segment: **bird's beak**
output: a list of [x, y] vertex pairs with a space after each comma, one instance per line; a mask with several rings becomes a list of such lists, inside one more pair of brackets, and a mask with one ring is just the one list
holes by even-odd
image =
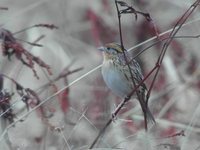
[[103, 51], [105, 51], [105, 47], [101, 46], [103, 47], [99, 47], [98, 50]]

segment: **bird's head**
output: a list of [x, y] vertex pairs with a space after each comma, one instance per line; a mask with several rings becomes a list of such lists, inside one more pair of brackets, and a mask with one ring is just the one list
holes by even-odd
[[120, 44], [116, 43], [109, 43], [105, 45], [106, 46], [100, 47], [97, 49], [101, 51], [102, 51], [104, 55], [104, 58], [107, 59], [111, 59], [118, 56], [118, 55], [123, 54], [123, 51]]

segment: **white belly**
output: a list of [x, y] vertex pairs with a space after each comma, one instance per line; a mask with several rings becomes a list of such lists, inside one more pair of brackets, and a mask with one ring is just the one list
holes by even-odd
[[102, 72], [103, 78], [108, 87], [117, 95], [123, 98], [128, 95], [131, 91], [131, 84], [127, 82], [126, 78], [125, 77], [119, 70], [115, 69], [115, 68], [112, 63], [111, 61], [108, 61], [104, 62], [104, 63], [102, 67]]

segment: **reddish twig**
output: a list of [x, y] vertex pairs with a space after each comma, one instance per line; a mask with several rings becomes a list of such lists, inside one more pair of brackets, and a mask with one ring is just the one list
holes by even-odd
[[[124, 106], [130, 99], [133, 94], [136, 93], [137, 96], [139, 101], [144, 115], [145, 124], [145, 128], [147, 131], [147, 106], [145, 106], [145, 102], [140, 98], [138, 89], [144, 82], [144, 80], [142, 80], [142, 82], [140, 84], [136, 85], [133, 74], [131, 70], [131, 68], [125, 52], [126, 51], [124, 47], [123, 40], [122, 30], [121, 23], [121, 14], [126, 13], [134, 13], [137, 20], [137, 14], [142, 14], [146, 19], [150, 21], [151, 20], [149, 15], [136, 11], [133, 7], [129, 7], [125, 2], [115, 0], [116, 10], [117, 8], [118, 22], [118, 26], [120, 38], [120, 43], [123, 53], [124, 58], [128, 67], [131, 77], [132, 82], [134, 87], [134, 92], [132, 92], [129, 94], [127, 96], [118, 106], [115, 110], [113, 114], [112, 113], [112, 117], [101, 130], [98, 135], [93, 142], [90, 147], [90, 149], [93, 148], [100, 136], [104, 133], [108, 126], [112, 123], [113, 117], [115, 117]], [[127, 9], [121, 10], [120, 11], [118, 5], [119, 3], [122, 7], [123, 6], [127, 7]]]
[[63, 78], [67, 77], [67, 76], [82, 70], [84, 68], [82, 67], [75, 69], [70, 71], [69, 69], [67, 72], [63, 71], [65, 72], [61, 72], [61, 74], [60, 74], [54, 79], [49, 82], [38, 89], [38, 90], [48, 88], [46, 87], [53, 85], [51, 84]]
[[184, 130], [181, 130], [181, 131], [173, 134], [169, 136], [163, 138], [171, 138], [179, 136], [185, 136], [185, 134]]
[[[46, 64], [43, 60], [38, 57], [35, 56], [25, 49], [17, 40], [10, 31], [2, 28], [1, 31], [0, 35], [0, 39], [2, 39], [2, 45], [1, 43], [2, 48], [3, 56], [7, 56], [9, 60], [11, 59], [12, 55], [15, 55], [17, 59], [21, 61], [23, 64], [32, 69], [33, 72], [36, 78], [37, 77], [39, 80], [39, 76], [38, 76], [36, 71], [34, 67], [34, 65], [35, 63], [39, 65], [40, 67], [44, 68], [48, 71], [49, 75], [53, 74], [51, 73], [50, 66]], [[43, 37], [44, 36], [40, 37], [43, 38]]]
[[22, 32], [24, 32], [30, 29], [38, 27], [41, 27], [53, 30], [54, 29], [58, 29], [58, 27], [53, 24], [46, 24], [40, 23], [42, 24], [31, 25], [33, 26], [28, 27], [14, 33], [13, 34], [13, 35], [18, 34]]
[[[12, 78], [4, 74], [0, 74], [1, 78], [6, 78], [10, 80], [11, 82], [15, 84], [17, 93], [21, 98], [21, 99], [26, 105], [27, 110], [29, 110], [29, 108], [31, 105], [34, 106], [38, 105], [41, 101], [39, 97], [36, 92], [29, 88], [25, 88], [15, 80]], [[5, 94], [4, 99], [6, 103], [9, 107], [2, 107], [6, 109], [3, 110], [4, 115], [2, 115], [4, 116], [9, 113], [10, 114], [12, 112], [12, 108], [10, 106], [8, 102], [8, 98], [11, 99], [11, 94], [8, 94], [8, 92], [4, 92], [2, 93], [2, 89], [1, 92], [2, 94], [6, 93]], [[40, 111], [43, 117], [44, 115], [45, 117], [45, 113], [42, 107], [40, 107]], [[2, 101], [4, 105], [3, 99], [3, 97], [1, 97], [1, 101], [0, 106], [2, 106]], [[12, 115], [8, 115], [11, 117], [14, 116], [14, 114]], [[12, 119], [13, 122], [13, 119], [11, 118], [9, 119]], [[4, 113], [5, 112], [7, 113]]]
[[43, 47], [43, 45], [35, 43], [30, 42], [20, 39], [16, 38], [17, 40], [28, 44], [32, 46]]
[[[156, 45], [161, 43], [162, 42], [163, 42], [169, 39], [170, 38], [172, 37], [166, 37], [164, 38], [154, 42], [150, 45], [144, 48], [139, 52], [135, 55], [134, 56], [129, 62], [130, 63], [132, 61], [147, 50]], [[185, 38], [200, 38], [200, 35], [196, 35], [192, 36], [191, 34], [191, 36], [187, 35], [182, 35], [184, 36], [175, 36], [172, 38], [177, 39], [182, 38], [180, 39]]]
[[[136, 92], [137, 94], [137, 90], [151, 74], [155, 71], [156, 71], [149, 90], [147, 94], [147, 98], [146, 105], [148, 104], [148, 100], [150, 96], [151, 91], [154, 84], [159, 71], [163, 60], [166, 52], [170, 44], [175, 37], [175, 36], [180, 29], [199, 4], [200, 2], [200, 0], [196, 0], [191, 6], [182, 16], [178, 21], [171, 32], [167, 40], [164, 44], [158, 59], [156, 64], [154, 67], [144, 78], [138, 85], [134, 87], [133, 91], [127, 96], [129, 98], [125, 98], [118, 106], [115, 110], [113, 114], [115, 116], [120, 112], [121, 108], [123, 108], [125, 104], [129, 101], [130, 97]], [[112, 123], [113, 117], [111, 117], [105, 125], [100, 131], [99, 133], [91, 145], [90, 145], [89, 149], [92, 149], [98, 140], [106, 130], [111, 123]], [[118, 13], [120, 37], [120, 40], [123, 51], [124, 49], [122, 36], [120, 14]], [[117, 6], [117, 11], [119, 11], [117, 4], [117, 1], [115, 0], [116, 8]], [[126, 57], [125, 55], [125, 58], [127, 61]], [[129, 64], [128, 61], [127, 64]]]
[[[126, 55], [125, 53], [125, 49], [123, 43], [123, 39], [121, 23], [121, 14], [125, 13], [124, 11], [120, 11], [118, 6], [118, 2], [121, 6], [126, 6], [128, 10], [130, 7], [131, 12], [129, 12], [130, 13], [132, 12], [133, 13], [135, 14], [137, 20], [137, 14], [138, 12], [134, 9], [132, 9], [134, 8], [129, 6], [124, 2], [123, 2], [115, 0], [116, 9], [117, 9], [118, 18], [119, 32], [120, 36], [120, 40], [121, 48], [122, 48], [124, 57], [130, 73], [132, 82], [135, 89], [136, 85], [133, 74], [131, 70], [131, 68]], [[136, 94], [141, 106], [143, 112], [145, 124], [145, 128], [147, 131], [147, 107], [149, 106], [145, 106], [145, 102], [140, 98], [138, 89], [136, 89]], [[123, 100], [126, 101], [122, 104], [126, 104], [129, 101], [131, 97], [134, 93], [132, 95], [126, 96], [128, 97]], [[142, 14], [146, 17], [148, 16], [147, 20], [150, 20], [150, 15], [144, 15], [144, 13]]]
[[154, 77], [150, 86], [149, 90], [147, 94], [147, 104], [154, 84], [161, 66], [163, 60], [166, 52], [170, 44], [179, 30], [180, 30], [183, 25], [198, 6], [200, 2], [200, 0], [196, 0], [186, 11], [177, 22], [174, 27], [172, 31], [170, 33], [169, 37], [165, 43], [163, 45], [161, 52], [157, 61], [156, 64], [157, 69]]

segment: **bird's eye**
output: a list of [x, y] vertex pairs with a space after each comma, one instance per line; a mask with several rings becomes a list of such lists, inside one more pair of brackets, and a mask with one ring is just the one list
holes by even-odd
[[108, 47], [107, 50], [111, 50], [112, 49]]

